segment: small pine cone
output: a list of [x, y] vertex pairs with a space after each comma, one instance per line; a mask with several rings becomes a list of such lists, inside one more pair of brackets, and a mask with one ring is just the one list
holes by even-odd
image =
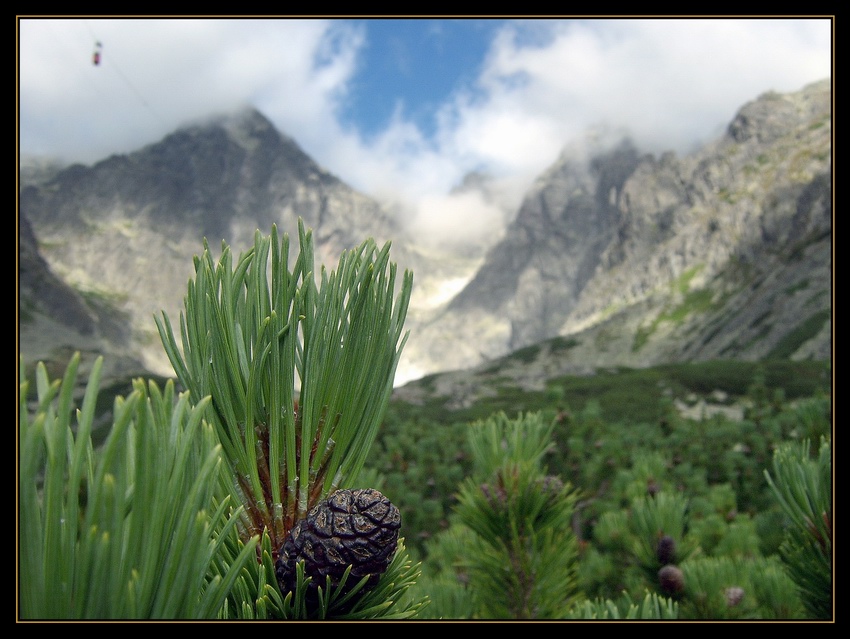
[[332, 586], [337, 586], [347, 567], [351, 565], [352, 569], [344, 587], [346, 591], [356, 585], [362, 577], [369, 575], [366, 591], [376, 585], [382, 573], [386, 571], [396, 551], [400, 526], [400, 511], [381, 493], [375, 489], [337, 490], [311, 510], [305, 518], [296, 523], [280, 551], [276, 566], [276, 574], [282, 594], [296, 590], [296, 566], [299, 561], [305, 561], [305, 576], [313, 578], [308, 585], [307, 601], [314, 604], [318, 601], [317, 588], [326, 588], [326, 577], [330, 575]]
[[661, 565], [674, 564], [676, 559], [676, 544], [674, 539], [668, 535], [664, 535], [659, 540], [656, 549], [656, 557]]
[[662, 590], [669, 595], [680, 595], [684, 590], [684, 575], [680, 568], [674, 565], [666, 565], [658, 571], [659, 584]]
[[660, 491], [660, 487], [657, 482], [653, 479], [649, 479], [647, 482], [647, 492], [650, 497], [655, 497], [658, 492]]
[[542, 479], [541, 484], [544, 492], [545, 492], [552, 496], [558, 496], [564, 488], [564, 484], [560, 477], [556, 475], [547, 475]]
[[725, 588], [724, 594], [726, 601], [727, 607], [735, 607], [742, 601], [745, 595], [744, 589], [736, 586]]

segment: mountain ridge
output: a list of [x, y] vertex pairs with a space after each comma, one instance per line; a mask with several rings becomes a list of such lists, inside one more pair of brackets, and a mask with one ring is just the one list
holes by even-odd
[[[116, 312], [125, 314], [130, 325], [130, 347], [150, 371], [167, 375], [171, 368], [159, 343], [152, 317], [164, 309], [174, 319], [180, 313], [188, 279], [193, 276], [192, 256], [201, 252], [205, 238], [213, 250], [224, 239], [237, 254], [253, 245], [255, 231], [269, 232], [274, 223], [284, 232], [295, 233], [298, 217], [314, 230], [317, 263], [334, 264], [342, 251], [358, 245], [367, 235], [384, 242], [394, 234], [394, 221], [374, 202], [317, 165], [290, 137], [280, 134], [260, 112], [248, 108], [234, 115], [218, 117], [181, 129], [131, 154], [111, 156], [91, 166], [74, 165], [22, 184], [19, 204], [21, 217], [31, 224], [38, 241], [38, 250], [54, 274], [77, 291], [112, 302]], [[45, 343], [26, 321], [19, 326], [28, 356], [45, 357], [54, 345]]]
[[[741, 108], [720, 139], [687, 156], [640, 154], [626, 138], [613, 147], [594, 146], [593, 139], [566, 148], [559, 159], [534, 183], [501, 243], [493, 247], [475, 277], [446, 307], [435, 325], [457, 336], [448, 341], [429, 326], [433, 361], [443, 360], [450, 351], [470, 368], [547, 338], [585, 335], [583, 354], [588, 364], [575, 363], [575, 372], [593, 371], [593, 364], [643, 366], [665, 361], [734, 355], [746, 358], [761, 358], [809, 318], [823, 319], [814, 343], [801, 347], [796, 356], [829, 358], [831, 350], [831, 85], [825, 80], [788, 95], [764, 94]], [[797, 296], [783, 293], [783, 289], [799, 291]], [[770, 294], [755, 290], [766, 284]]]
[[[785, 348], [789, 357], [829, 358], [831, 351], [831, 220], [832, 216], [831, 85], [828, 79], [791, 94], [765, 94], [742, 106], [720, 139], [687, 156], [642, 154], [626, 137], [611, 147], [592, 135], [567, 145], [559, 158], [535, 181], [500, 240], [482, 260], [424, 250], [382, 206], [321, 167], [253, 108], [195, 123], [133, 153], [107, 158], [91, 166], [54, 167], [47, 163], [20, 173], [19, 263], [26, 248], [45, 261], [41, 267], [86, 302], [80, 309], [104, 329], [88, 334], [105, 351], [136, 359], [143, 368], [166, 376], [169, 371], [151, 316], [165, 309], [173, 319], [179, 314], [194, 255], [201, 251], [203, 238], [227, 240], [235, 252], [250, 246], [258, 229], [266, 233], [273, 224], [290, 233], [300, 216], [315, 234], [317, 261], [333, 269], [341, 252], [368, 237], [393, 243], [392, 259], [415, 274], [408, 324], [411, 333], [399, 372], [400, 383], [439, 371], [472, 370], [516, 350], [554, 338], [566, 339], [568, 357], [556, 366], [584, 375], [601, 366], [644, 366], [659, 362], [727, 356], [758, 358]], [[60, 326], [63, 314], [28, 299], [37, 293], [24, 286], [18, 304], [36, 311], [19, 317], [20, 351], [30, 361], [69, 351], [80, 339], [66, 333], [54, 340], [45, 335], [45, 317]], [[807, 339], [789, 347], [807, 321]], [[112, 342], [105, 333], [107, 326], [122, 327]], [[30, 223], [34, 237], [23, 241]]]

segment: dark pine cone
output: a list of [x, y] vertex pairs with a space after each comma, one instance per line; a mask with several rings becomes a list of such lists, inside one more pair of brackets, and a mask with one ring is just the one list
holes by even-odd
[[344, 587], [345, 592], [358, 583], [363, 576], [370, 576], [364, 591], [376, 585], [382, 573], [386, 571], [396, 551], [400, 526], [400, 511], [381, 493], [375, 489], [337, 490], [315, 506], [304, 519], [297, 521], [280, 551], [276, 566], [276, 575], [283, 595], [296, 588], [296, 564], [303, 559], [305, 563], [305, 577], [313, 577], [307, 588], [307, 602], [314, 604], [318, 601], [317, 588], [326, 588], [326, 577], [330, 575], [332, 587], [336, 587], [349, 564], [352, 569]]
[[684, 575], [681, 569], [677, 566], [668, 564], [660, 569], [658, 573], [659, 584], [664, 593], [670, 596], [676, 596], [681, 595], [685, 588]]
[[656, 549], [656, 555], [659, 563], [663, 565], [675, 563], [676, 557], [676, 544], [674, 539], [668, 535], [664, 535], [659, 540]]

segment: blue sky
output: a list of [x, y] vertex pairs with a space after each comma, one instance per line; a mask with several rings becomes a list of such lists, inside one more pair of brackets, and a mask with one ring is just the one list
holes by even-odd
[[495, 33], [507, 23], [505, 19], [378, 19], [353, 21], [354, 25], [365, 30], [368, 38], [361, 52], [361, 61], [352, 82], [349, 97], [341, 109], [341, 122], [345, 125], [355, 127], [367, 138], [378, 136], [397, 117], [411, 121], [428, 139], [437, 133], [436, 115], [441, 104], [449, 101], [453, 93], [473, 84], [481, 69]]
[[[832, 64], [832, 19], [492, 19], [488, 18], [344, 19], [52, 19], [19, 17], [19, 143], [21, 152], [91, 163], [115, 153], [127, 153], [158, 140], [184, 123], [247, 105], [258, 108], [320, 164], [352, 186], [381, 201], [430, 238], [483, 235], [504, 211], [480, 198], [450, 194], [468, 172], [478, 170], [492, 175], [503, 200], [515, 205], [534, 179], [557, 159], [563, 148], [593, 131], [625, 131], [647, 152], [675, 151], [682, 154], [720, 135], [739, 107], [766, 91], [795, 91], [810, 82], [831, 76]], [[101, 65], [91, 64], [96, 41], [101, 42]]]

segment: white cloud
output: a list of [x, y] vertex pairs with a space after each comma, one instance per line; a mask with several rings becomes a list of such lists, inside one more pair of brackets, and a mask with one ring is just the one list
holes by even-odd
[[425, 195], [418, 200], [416, 210], [409, 227], [416, 237], [427, 243], [438, 244], [444, 248], [463, 249], [468, 246], [491, 245], [501, 237], [505, 215], [503, 210], [493, 202], [488, 202], [481, 192], [474, 191], [457, 193]]
[[[510, 185], [517, 204], [522, 191], [556, 159], [562, 147], [598, 123], [628, 128], [644, 150], [685, 152], [694, 144], [715, 136], [743, 103], [768, 90], [791, 91], [831, 74], [831, 20], [528, 20], [510, 24], [497, 34], [475, 82], [461, 88], [438, 108], [438, 132], [429, 139], [404, 115], [412, 107], [401, 103], [384, 133], [365, 139], [355, 130], [341, 126], [337, 116], [354, 81], [367, 33], [349, 22], [336, 20], [53, 20], [20, 20], [20, 128], [22, 152], [66, 154], [71, 159], [91, 162], [114, 152], [128, 152], [164, 136], [186, 120], [248, 103], [255, 105], [329, 171], [365, 193], [394, 202], [415, 227], [459, 238], [487, 230], [493, 206], [447, 194], [471, 170], [490, 172]], [[95, 68], [89, 61], [96, 37], [103, 42], [103, 65]]]
[[[541, 162], [551, 161], [559, 148], [590, 126], [628, 127], [638, 143], [654, 151], [673, 149], [681, 152], [717, 133], [717, 127], [726, 124], [742, 104], [767, 90], [789, 91], [801, 88], [804, 84], [830, 75], [829, 22], [722, 20], [689, 20], [563, 21], [555, 23], [526, 23], [505, 29], [496, 40], [479, 83], [480, 93], [474, 101], [462, 96], [454, 105], [452, 141], [461, 149], [497, 165], [511, 166], [511, 170], [539, 169]], [[525, 29], [552, 29], [545, 45], [521, 43]]]
[[[22, 151], [37, 153], [60, 153], [74, 160], [95, 161], [114, 151], [127, 152], [160, 138], [184, 122], [252, 103], [274, 119], [278, 126], [297, 139], [335, 131], [334, 103], [344, 96], [345, 82], [352, 75], [356, 51], [363, 36], [339, 23], [317, 20], [107, 20], [25, 20], [20, 21], [20, 102]], [[102, 63], [98, 68], [88, 62], [96, 39], [102, 42]]]
[[[482, 73], [476, 85], [456, 94], [453, 101], [442, 106], [436, 151], [424, 145], [407, 145], [402, 162], [396, 162], [394, 153], [383, 154], [379, 146], [368, 150], [388, 159], [399, 172], [397, 184], [417, 184], [423, 176], [439, 177], [428, 188], [450, 188], [448, 183], [472, 168], [483, 168], [501, 177], [520, 177], [523, 189], [555, 160], [563, 146], [592, 127], [627, 129], [640, 148], [654, 152], [673, 150], [684, 153], [718, 135], [740, 106], [767, 90], [793, 91], [810, 82], [831, 75], [830, 21], [759, 20], [694, 20], [658, 20], [525, 22], [505, 28], [494, 41]], [[420, 200], [418, 226], [430, 219], [450, 237], [456, 234], [451, 215], [433, 216], [434, 197]], [[426, 169], [429, 162], [439, 162], [444, 170]], [[445, 211], [454, 211], [454, 205], [443, 200]]]

